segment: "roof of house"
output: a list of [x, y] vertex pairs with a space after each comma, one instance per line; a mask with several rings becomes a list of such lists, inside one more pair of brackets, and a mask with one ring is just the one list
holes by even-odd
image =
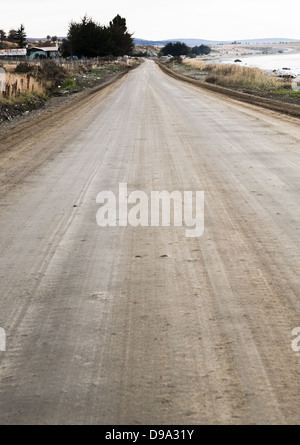
[[56, 47], [31, 47], [33, 48], [29, 48], [29, 50], [35, 50], [47, 52], [54, 51], [58, 51], [58, 48]]

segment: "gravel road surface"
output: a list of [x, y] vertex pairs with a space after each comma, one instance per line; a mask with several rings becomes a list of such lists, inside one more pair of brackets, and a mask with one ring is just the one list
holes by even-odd
[[[299, 256], [300, 212], [300, 128], [298, 120], [233, 100], [168, 77], [154, 62], [148, 61], [107, 88], [60, 110], [52, 110], [44, 118], [21, 125], [1, 135], [0, 162], [0, 325], [6, 332], [6, 351], [0, 352], [0, 424], [195, 425], [200, 424], [300, 424], [300, 357], [296, 347], [292, 348], [292, 330], [300, 325], [300, 260]], [[118, 227], [98, 227], [96, 217], [100, 205], [95, 200], [100, 191], [111, 191], [118, 195], [119, 183], [128, 183], [128, 193], [139, 190], [150, 196], [151, 191], [205, 191], [205, 229], [202, 237], [187, 239], [184, 227]]]

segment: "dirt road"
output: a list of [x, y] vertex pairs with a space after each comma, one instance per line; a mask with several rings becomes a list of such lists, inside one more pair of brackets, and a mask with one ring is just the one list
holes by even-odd
[[[300, 129], [298, 120], [227, 99], [168, 77], [150, 60], [113, 85], [63, 112], [50, 113], [47, 120], [11, 132], [9, 137], [2, 137], [0, 153], [0, 326], [6, 330], [6, 352], [0, 352], [0, 424], [101, 424], [105, 425], [198, 424], [299, 424], [300, 376], [300, 356], [292, 347], [292, 330], [300, 325], [299, 197]], [[98, 193], [105, 190], [118, 193], [119, 183], [128, 183], [128, 191], [205, 191], [205, 231], [201, 238], [186, 238], [184, 227], [99, 227], [96, 221]]]

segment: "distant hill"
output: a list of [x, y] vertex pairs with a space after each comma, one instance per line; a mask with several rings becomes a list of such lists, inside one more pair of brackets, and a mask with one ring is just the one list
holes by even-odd
[[134, 39], [134, 43], [138, 45], [145, 45], [160, 46], [164, 46], [169, 43], [181, 42], [186, 44], [189, 46], [197, 46], [202, 44], [206, 45], [211, 44], [215, 44], [218, 42], [208, 40], [196, 39], [187, 39], [183, 38], [164, 40], [160, 40], [155, 41], [149, 40], [140, 39], [136, 38], [138, 39]]
[[[186, 38], [182, 38], [163, 40], [150, 40], [135, 38], [133, 42], [137, 45], [165, 46], [168, 43], [182, 42], [191, 47], [195, 46], [204, 45], [211, 45], [230, 44], [234, 41], [212, 40], [198, 39]], [[279, 38], [265, 38], [259, 39], [237, 40], [234, 42], [244, 44], [268, 44], [289, 43], [300, 42], [300, 37], [299, 39]], [[47, 40], [45, 37], [43, 38], [27, 38], [27, 41], [43, 41]], [[62, 40], [68, 37], [58, 37], [58, 40]]]
[[291, 43], [300, 42], [300, 39], [279, 38], [278, 38], [267, 38], [263, 39], [258, 39], [242, 40], [237, 42], [241, 42], [243, 44], [249, 43], [252, 44], [270, 44], [287, 43]]
[[[164, 46], [168, 43], [181, 42], [191, 47], [195, 46], [204, 45], [210, 45], [229, 44], [234, 42], [232, 41], [210, 40], [181, 38], [165, 40], [156, 40], [158, 41], [139, 39], [137, 38], [133, 40], [135, 44], [140, 45]], [[300, 39], [276, 38], [266, 38], [264, 39], [235, 40], [236, 43], [247, 44], [245, 43], [254, 44], [270, 44], [287, 43], [300, 42]]]

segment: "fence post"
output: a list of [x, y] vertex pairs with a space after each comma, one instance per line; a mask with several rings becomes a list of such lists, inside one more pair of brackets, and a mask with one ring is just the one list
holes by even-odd
[[5, 69], [1, 67], [0, 70], [0, 91], [3, 92], [5, 91], [6, 75]]

